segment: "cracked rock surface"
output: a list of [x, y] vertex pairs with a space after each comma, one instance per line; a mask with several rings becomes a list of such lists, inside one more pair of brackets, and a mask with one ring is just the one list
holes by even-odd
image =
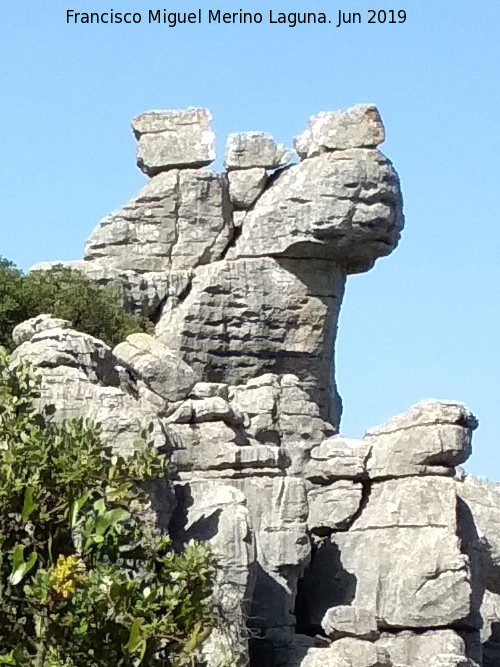
[[215, 595], [225, 621], [201, 648], [199, 665], [218, 667], [231, 652], [238, 667], [498, 667], [500, 660], [500, 487], [456, 473], [469, 456], [476, 419], [461, 403], [431, 400], [420, 403], [355, 440], [339, 434], [341, 407], [334, 376], [335, 342], [339, 314], [348, 275], [365, 271], [397, 246], [404, 222], [398, 176], [390, 161], [378, 149], [386, 134], [376, 107], [365, 105], [342, 112], [325, 112], [313, 118], [295, 145], [300, 162], [290, 162], [293, 154], [263, 132], [238, 133], [228, 137], [223, 174], [204, 169], [215, 159], [210, 113], [202, 109], [144, 113], [133, 121], [140, 167], [151, 179], [128, 204], [99, 223], [87, 242], [84, 260], [69, 264], [100, 283], [121, 286], [124, 306], [155, 321], [155, 337], [134, 333], [112, 350], [101, 341], [74, 330], [70, 323], [43, 314], [16, 327], [14, 360], [29, 361], [42, 379], [40, 404], [55, 404], [55, 419], [82, 415], [101, 423], [103, 440], [122, 452], [132, 452], [143, 429], [178, 469], [173, 487], [157, 491], [155, 505], [177, 546], [193, 538], [209, 541], [220, 558]]

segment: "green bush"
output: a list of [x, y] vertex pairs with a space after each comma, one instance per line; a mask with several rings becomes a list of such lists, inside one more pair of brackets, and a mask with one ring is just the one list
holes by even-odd
[[39, 396], [38, 385], [26, 368], [13, 361], [0, 347], [0, 665], [47, 667], [174, 666], [193, 665], [195, 650], [209, 634], [214, 617], [211, 600], [215, 561], [208, 546], [191, 542], [179, 554], [173, 550], [170, 539], [155, 527], [143, 487], [148, 480], [166, 480], [170, 473], [167, 461], [145, 442], [126, 461], [101, 444], [98, 430], [83, 419], [57, 423], [51, 419], [48, 409], [38, 413], [32, 403]]
[[123, 308], [121, 289], [111, 286], [100, 286], [80, 272], [63, 267], [45, 271], [36, 271], [25, 275], [8, 260], [0, 258], [0, 344], [9, 350], [13, 349], [12, 334], [13, 328], [22, 321], [43, 313], [49, 313], [56, 317], [68, 320], [75, 329], [92, 335], [102, 340], [112, 347], [125, 339], [129, 334], [137, 332], [153, 332], [153, 325], [147, 319], [126, 313]]

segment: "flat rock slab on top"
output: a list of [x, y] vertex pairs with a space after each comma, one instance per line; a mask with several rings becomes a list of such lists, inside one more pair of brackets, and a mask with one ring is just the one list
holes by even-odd
[[212, 118], [208, 110], [204, 109], [187, 109], [174, 111], [151, 112], [140, 115], [132, 123], [132, 128], [135, 136], [138, 140], [137, 155], [137, 164], [142, 171], [150, 176], [172, 168], [196, 168], [206, 166], [212, 163], [215, 158], [215, 136], [210, 125]]
[[313, 157], [327, 151], [342, 150], [353, 148], [374, 148], [383, 143], [385, 139], [385, 130], [378, 109], [373, 105], [358, 105], [345, 111], [333, 112], [322, 112], [310, 118], [308, 127], [295, 141], [295, 149], [301, 159]]

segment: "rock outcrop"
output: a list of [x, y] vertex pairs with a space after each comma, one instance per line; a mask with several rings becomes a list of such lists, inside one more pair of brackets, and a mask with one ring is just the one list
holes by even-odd
[[402, 201], [398, 178], [392, 164], [377, 148], [384, 140], [384, 127], [375, 106], [317, 115], [294, 144], [300, 161], [265, 133], [234, 134], [228, 138], [223, 175], [203, 169], [215, 159], [209, 112], [197, 109], [143, 114], [132, 123], [138, 146], [138, 165], [152, 179], [126, 206], [100, 223], [87, 242], [84, 260], [71, 265], [101, 283], [121, 285], [126, 308], [149, 316], [156, 324], [156, 335], [133, 334], [111, 351], [103, 342], [71, 329], [71, 324], [45, 315], [17, 327], [15, 359], [29, 361], [42, 377], [42, 403], [55, 403], [57, 418], [84, 415], [101, 423], [104, 440], [122, 451], [132, 451], [143, 430], [176, 466], [175, 496], [165, 491], [164, 522], [177, 545], [193, 538], [210, 541], [220, 558], [216, 593], [223, 621], [203, 647], [200, 664], [217, 667], [232, 654], [237, 666], [263, 667], [494, 667], [500, 659], [500, 490], [456, 473], [469, 456], [476, 419], [461, 403], [424, 401], [354, 441], [339, 435], [341, 407], [334, 379], [335, 336], [345, 283], [349, 274], [365, 271], [396, 247], [403, 227]]

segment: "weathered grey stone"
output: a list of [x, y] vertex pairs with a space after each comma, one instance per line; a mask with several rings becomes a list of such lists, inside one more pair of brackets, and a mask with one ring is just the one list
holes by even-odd
[[30, 341], [33, 336], [39, 332], [51, 329], [71, 329], [71, 323], [66, 320], [60, 318], [56, 318], [49, 314], [40, 314], [21, 323], [14, 327], [12, 334], [12, 338], [15, 345], [18, 346], [25, 342]]
[[486, 480], [481, 480], [470, 477], [466, 477], [463, 482], [457, 484], [457, 492], [472, 514], [481, 542], [481, 570], [485, 579], [487, 588], [500, 595], [500, 485]]
[[343, 567], [355, 576], [357, 581], [354, 605], [375, 613], [380, 628], [430, 628], [451, 625], [471, 628], [478, 621], [471, 607], [471, 584], [468, 558], [461, 553], [457, 530], [455, 480], [442, 477], [391, 479], [373, 486], [369, 499], [361, 514], [347, 533], [336, 533], [333, 539], [340, 551]]
[[386, 424], [369, 430], [365, 436], [370, 452], [367, 465], [369, 474], [372, 479], [423, 474], [454, 475], [453, 467], [466, 461], [471, 452], [471, 438], [473, 429], [478, 425], [473, 415], [461, 404], [433, 401], [425, 401], [414, 406], [407, 412], [391, 419]]
[[310, 458], [306, 464], [304, 474], [306, 478], [314, 482], [323, 483], [341, 479], [363, 479], [366, 475], [366, 460], [369, 450], [365, 442], [358, 440], [348, 439], [341, 436], [334, 436], [327, 439], [317, 446], [311, 449]]
[[250, 612], [251, 625], [258, 628], [293, 627], [295, 623], [294, 606], [298, 581], [309, 561], [311, 547], [307, 534], [307, 499], [304, 481], [300, 478], [284, 477], [253, 477], [232, 480], [231, 483], [241, 490], [246, 497], [251, 519], [251, 524], [256, 540], [258, 567], [256, 573], [255, 589], [252, 608]]
[[363, 490], [362, 484], [347, 480], [335, 482], [328, 486], [323, 486], [312, 489], [308, 493], [309, 514], [307, 524], [310, 532], [321, 535], [333, 530], [345, 529], [353, 519], [360, 508]]
[[[232, 650], [239, 665], [248, 665], [245, 622], [255, 639], [249, 667], [381, 667], [498, 667], [499, 645], [500, 545], [496, 529], [499, 492], [462, 477], [454, 479], [454, 468], [468, 457], [475, 418], [461, 405], [436, 401], [418, 405], [356, 441], [336, 436], [341, 411], [333, 377], [335, 333], [346, 275], [366, 269], [396, 246], [403, 223], [399, 180], [389, 161], [374, 148], [384, 137], [376, 109], [365, 107], [316, 117], [297, 145], [304, 162], [280, 170], [288, 157], [267, 135], [243, 134], [228, 141], [228, 174], [220, 175], [186, 168], [207, 163], [212, 139], [206, 113], [198, 111], [143, 115], [134, 124], [145, 169], [155, 176], [137, 198], [100, 225], [88, 242], [86, 260], [70, 265], [100, 283], [119, 286], [125, 307], [157, 322], [157, 337], [131, 336], [113, 352], [100, 341], [50, 322], [30, 323], [18, 330], [20, 345], [12, 361], [31, 360], [42, 379], [41, 403], [55, 403], [57, 419], [82, 415], [102, 423], [104, 442], [125, 453], [134, 449], [144, 427], [150, 425], [148, 436], [177, 466], [178, 507], [168, 526], [177, 547], [193, 537], [210, 541], [220, 554], [216, 595], [225, 620], [202, 648], [197, 662], [218, 667]], [[481, 617], [484, 660], [480, 656]]]
[[179, 408], [175, 411], [169, 419], [169, 423], [198, 423], [218, 421], [222, 421], [229, 425], [238, 428], [245, 424], [245, 416], [236, 405], [229, 404], [226, 400], [219, 396], [212, 396], [207, 398], [197, 399], [189, 399], [183, 402]]
[[483, 620], [483, 627], [481, 630], [481, 640], [483, 648], [483, 667], [495, 667], [500, 664], [500, 594], [486, 590], [482, 601], [481, 610], [481, 616]]
[[201, 167], [209, 165], [215, 158], [215, 136], [211, 128], [212, 117], [207, 109], [186, 109], [175, 111], [153, 112], [142, 114], [133, 120], [132, 127], [135, 135], [138, 140], [137, 153], [137, 163], [140, 169], [150, 176], [172, 168]]
[[186, 398], [198, 379], [192, 369], [181, 359], [173, 353], [164, 345], [147, 334], [138, 333], [129, 335], [126, 340], [115, 347], [113, 353], [118, 362], [132, 370], [152, 391], [168, 401], [173, 402]]
[[163, 315], [157, 327], [157, 336], [170, 348], [176, 352], [206, 381], [236, 385], [266, 373], [293, 374], [299, 378], [301, 385], [320, 408], [322, 417], [336, 425], [340, 408], [335, 389], [332, 385], [333, 347], [337, 318], [344, 286], [344, 274], [329, 262], [262, 258], [218, 262], [199, 268], [193, 280], [190, 292], [179, 306]]
[[247, 211], [243, 210], [234, 210], [232, 215], [234, 228], [239, 230], [242, 226], [247, 213]]
[[394, 667], [472, 667], [473, 663], [468, 660], [466, 644], [463, 638], [452, 630], [438, 630], [426, 632], [422, 634], [415, 634], [411, 632], [389, 633], [383, 633], [377, 645], [387, 649]]
[[172, 459], [179, 471], [205, 471], [216, 470], [242, 474], [246, 470], [277, 468], [282, 467], [282, 457], [278, 448], [252, 442], [245, 438], [245, 434], [225, 424], [221, 421], [208, 421], [196, 424], [188, 423], [173, 423], [169, 421], [167, 428], [167, 434], [173, 450]]
[[16, 349], [14, 357], [35, 367], [42, 368], [55, 368], [62, 366], [78, 369], [87, 377], [90, 382], [98, 382], [115, 387], [119, 385], [119, 378], [115, 366], [115, 359], [110, 348], [104, 342], [89, 335], [71, 329], [58, 327], [45, 329], [33, 334], [30, 339], [23, 343]]
[[229, 196], [235, 208], [246, 209], [250, 208], [264, 190], [267, 179], [267, 173], [265, 169], [256, 167], [250, 169], [230, 171], [228, 174], [229, 188]]
[[323, 619], [321, 624], [326, 635], [334, 640], [349, 636], [371, 641], [375, 640], [379, 637], [379, 633], [375, 616], [372, 611], [364, 610], [356, 606], [341, 605], [328, 609]]
[[351, 149], [336, 153], [326, 153], [286, 169], [263, 194], [245, 218], [241, 235], [228, 255], [232, 258], [264, 256], [313, 257], [337, 261], [347, 272], [357, 272], [371, 267], [376, 259], [390, 253], [397, 245], [403, 225], [402, 204], [398, 178], [390, 162], [379, 151], [367, 149]]
[[213, 397], [217, 396], [222, 398], [227, 401], [229, 400], [228, 384], [220, 383], [197, 382], [190, 393], [190, 398], [200, 399]]
[[148, 429], [148, 438], [159, 448], [164, 448], [167, 442], [164, 429], [154, 409], [138, 401], [136, 397], [126, 393], [120, 387], [120, 374], [114, 365], [115, 359], [109, 347], [92, 336], [71, 330], [57, 328], [41, 331], [17, 348], [13, 356], [13, 363], [29, 363], [41, 381], [41, 396], [38, 402], [40, 406], [54, 405], [56, 419], [85, 418], [99, 425], [103, 442], [124, 454], [133, 451], [141, 440], [143, 431]]
[[224, 657], [231, 653], [240, 665], [248, 664], [247, 638], [244, 628], [244, 619], [248, 612], [248, 601], [251, 597], [253, 582], [252, 569], [255, 559], [255, 549], [245, 496], [234, 487], [201, 480], [177, 485], [178, 507], [184, 508], [174, 520], [175, 529], [174, 534], [177, 542], [185, 542], [191, 539], [203, 540], [211, 545], [217, 558], [217, 578], [214, 595], [221, 612], [218, 625], [207, 642], [202, 645], [201, 653], [211, 667], [215, 667], [221, 664]]
[[393, 667], [387, 651], [382, 647], [369, 642], [351, 638], [343, 638], [335, 642], [328, 648], [310, 648], [306, 657], [301, 664], [301, 667]]
[[322, 112], [315, 116], [310, 118], [308, 127], [295, 141], [295, 148], [299, 156], [304, 159], [316, 156], [326, 151], [343, 150], [353, 148], [374, 148], [385, 141], [385, 130], [377, 108], [372, 105], [358, 105], [345, 111], [335, 112]]
[[219, 260], [232, 235], [232, 231], [224, 179], [219, 175], [208, 171], [172, 170], [152, 178], [142, 191], [121, 210], [104, 219], [95, 229], [86, 244], [85, 260], [105, 262], [108, 267], [120, 270], [129, 270], [137, 273], [162, 272], [167, 278], [171, 272], [186, 271], [199, 265]]
[[269, 134], [256, 132], [248, 132], [246, 133], [230, 134], [226, 143], [225, 162], [225, 167], [229, 170], [239, 169], [262, 168], [271, 170], [287, 165], [293, 154], [282, 145], [277, 145], [274, 140]]

